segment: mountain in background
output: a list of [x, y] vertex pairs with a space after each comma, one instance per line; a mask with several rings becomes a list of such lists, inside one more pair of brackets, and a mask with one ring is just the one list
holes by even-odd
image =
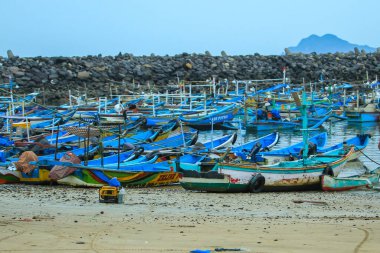
[[291, 53], [310, 53], [315, 52], [320, 54], [327, 53], [332, 53], [341, 52], [345, 53], [350, 51], [354, 51], [355, 46], [360, 50], [364, 49], [367, 53], [376, 51], [376, 48], [370, 47], [366, 45], [361, 45], [353, 44], [345, 40], [339, 38], [335, 35], [331, 34], [327, 34], [322, 36], [312, 35], [306, 38], [301, 40], [299, 44], [295, 47], [290, 47], [288, 48]]

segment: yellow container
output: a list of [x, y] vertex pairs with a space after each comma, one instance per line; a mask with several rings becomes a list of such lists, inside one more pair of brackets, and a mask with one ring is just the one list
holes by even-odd
[[109, 186], [102, 186], [99, 190], [99, 202], [104, 203], [118, 203], [118, 195], [119, 191], [117, 187]]

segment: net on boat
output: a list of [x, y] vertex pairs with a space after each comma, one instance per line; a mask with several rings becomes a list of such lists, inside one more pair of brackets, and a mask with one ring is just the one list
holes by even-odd
[[97, 128], [89, 127], [68, 127], [64, 128], [64, 130], [70, 133], [83, 138], [98, 137], [101, 135], [101, 130]]
[[36, 161], [38, 161], [38, 156], [32, 151], [24, 151], [20, 156], [18, 161], [14, 163], [16, 167], [16, 169], [24, 173], [29, 173], [37, 166], [29, 164], [29, 162]]
[[[73, 167], [61, 166], [62, 165], [57, 165], [53, 167], [49, 174], [49, 178], [53, 179], [54, 180], [58, 180], [63, 178], [73, 173], [77, 168]], [[69, 162], [75, 164], [80, 164], [81, 161], [79, 157], [78, 157], [73, 153], [69, 151], [67, 152], [66, 152], [64, 156], [63, 155], [59, 161], [64, 162]]]

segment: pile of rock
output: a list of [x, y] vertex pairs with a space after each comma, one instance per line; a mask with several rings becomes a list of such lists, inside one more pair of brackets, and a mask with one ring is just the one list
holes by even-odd
[[263, 56], [258, 54], [243, 56], [229, 56], [224, 52], [219, 56], [213, 56], [209, 53], [201, 54], [189, 54], [185, 53], [173, 56], [134, 56], [130, 54], [120, 54], [116, 56], [56, 57], [44, 57], [22, 58], [15, 56], [9, 50], [7, 59], [0, 57], [0, 83], [8, 82], [10, 75], [21, 87], [24, 93], [30, 92], [38, 88], [45, 91], [47, 102], [62, 102], [58, 99], [68, 98], [68, 90], [84, 92], [86, 88], [90, 96], [102, 96], [109, 95], [111, 85], [118, 89], [112, 92], [123, 93], [129, 90], [137, 89], [137, 85], [131, 83], [140, 83], [143, 89], [154, 89], [154, 91], [165, 91], [168, 85], [177, 83], [177, 80], [206, 80], [214, 76], [218, 79], [240, 80], [255, 79], [281, 78], [283, 66], [287, 68], [287, 75], [295, 83], [300, 83], [304, 79], [308, 81], [316, 81], [322, 73], [326, 79], [333, 79], [354, 82], [362, 82], [366, 77], [366, 71], [373, 77], [380, 73], [380, 54], [343, 53], [316, 55], [318, 54], [295, 54], [276, 56]]

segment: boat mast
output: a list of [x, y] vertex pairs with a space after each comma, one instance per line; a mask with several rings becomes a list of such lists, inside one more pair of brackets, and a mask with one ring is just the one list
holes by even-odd
[[306, 94], [305, 85], [302, 94], [302, 103], [301, 107], [302, 119], [302, 128], [303, 144], [304, 144], [302, 157], [304, 162], [308, 155], [308, 131], [307, 127], [308, 127], [307, 108]]
[[307, 106], [306, 95], [305, 86], [303, 86], [304, 88], [302, 92], [302, 104], [299, 97], [297, 93], [296, 92], [292, 92], [292, 96], [296, 104], [300, 109], [300, 110], [302, 117], [302, 127], [301, 132], [302, 130], [303, 144], [303, 154], [302, 152], [303, 163], [305, 163], [305, 159], [307, 158], [308, 150], [308, 132], [307, 125], [308, 127], [307, 110]]

